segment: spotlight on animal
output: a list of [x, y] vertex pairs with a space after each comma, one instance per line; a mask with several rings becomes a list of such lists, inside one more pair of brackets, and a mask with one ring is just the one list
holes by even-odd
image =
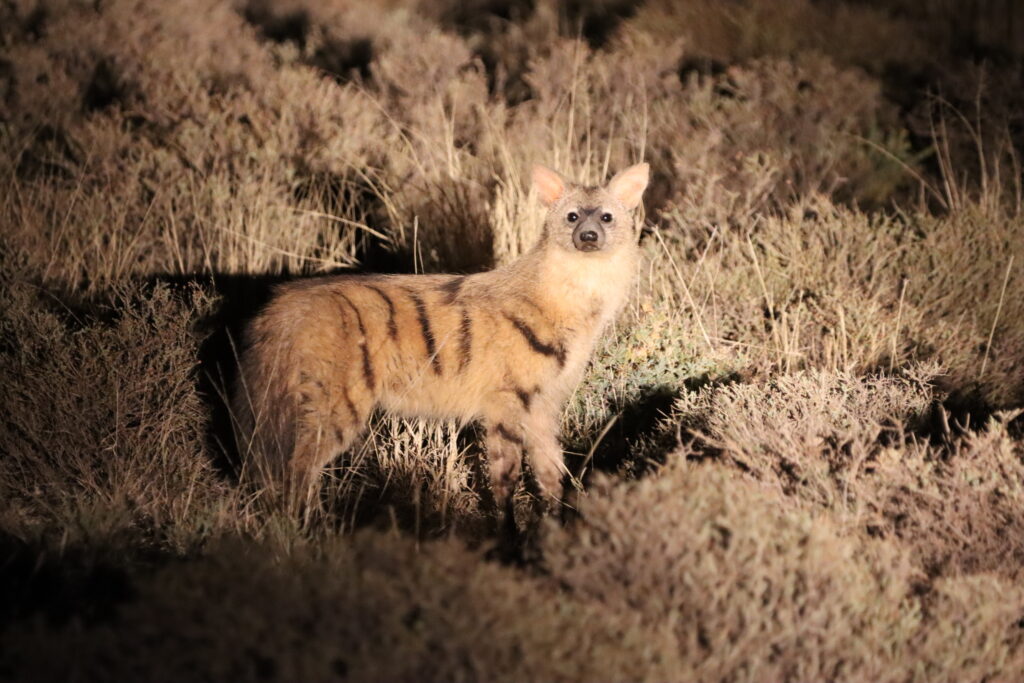
[[649, 165], [641, 162], [618, 173], [603, 187], [584, 187], [541, 165], [532, 170], [533, 187], [548, 210], [539, 242], [517, 260], [495, 270], [469, 275], [344, 275], [286, 283], [246, 330], [233, 404], [245, 476], [296, 505], [306, 505], [316, 493], [322, 469], [360, 438], [372, 413], [378, 408], [402, 416], [480, 421], [485, 431], [490, 487], [498, 508], [507, 507], [526, 458], [545, 500], [559, 499], [566, 470], [559, 440], [559, 422], [566, 400], [581, 378], [597, 339], [625, 302], [639, 257], [639, 225], [634, 214], [649, 180]]

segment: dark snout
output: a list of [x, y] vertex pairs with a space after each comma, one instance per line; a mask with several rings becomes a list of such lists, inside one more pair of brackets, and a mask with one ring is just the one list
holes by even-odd
[[575, 228], [572, 235], [573, 243], [577, 250], [587, 252], [600, 250], [604, 247], [606, 240], [606, 236], [605, 231], [601, 225], [595, 221], [587, 220]]

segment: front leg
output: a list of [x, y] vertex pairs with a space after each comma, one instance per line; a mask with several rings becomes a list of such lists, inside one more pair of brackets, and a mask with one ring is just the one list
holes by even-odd
[[500, 511], [509, 505], [520, 474], [525, 445], [523, 434], [521, 415], [503, 412], [485, 419], [486, 437], [486, 446], [490, 484], [496, 508]]
[[520, 474], [525, 444], [521, 427], [521, 415], [504, 410], [493, 413], [485, 420], [487, 460], [492, 498], [493, 534], [500, 539], [499, 551], [507, 561], [522, 561], [521, 540], [516, 522], [513, 496]]
[[564, 455], [559, 439], [559, 427], [561, 412], [560, 405], [547, 402], [538, 396], [525, 418], [523, 424], [526, 441], [526, 454], [546, 505], [558, 504], [562, 498], [564, 478], [567, 471], [564, 461]]
[[528, 457], [543, 498], [548, 501], [557, 501], [561, 498], [566, 470], [563, 453], [558, 437], [560, 414], [559, 406], [552, 404], [538, 396], [528, 407], [505, 402], [485, 416], [486, 444], [491, 487], [497, 507], [504, 506], [511, 497], [518, 480], [523, 458]]

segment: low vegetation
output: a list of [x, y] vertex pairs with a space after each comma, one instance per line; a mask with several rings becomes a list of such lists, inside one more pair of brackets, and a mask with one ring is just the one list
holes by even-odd
[[[390, 680], [1015, 681], [1024, 677], [1024, 234], [1021, 117], [1020, 14], [1004, 3], [769, 2], [501, 2], [284, 0], [15, 2], [0, 5], [0, 631], [0, 680]], [[589, 183], [640, 159], [652, 163], [653, 182], [644, 204], [644, 263], [626, 311], [606, 337], [564, 417], [563, 436], [573, 472], [569, 513], [544, 521], [536, 554], [520, 565], [497, 561], [480, 495], [479, 442], [473, 428], [376, 417], [369, 437], [326, 476], [322, 514], [304, 523], [259, 508], [236, 480], [226, 395], [239, 329], [281, 280], [339, 271], [472, 272], [505, 262], [531, 245], [543, 215], [526, 182], [531, 163], [543, 163]]]

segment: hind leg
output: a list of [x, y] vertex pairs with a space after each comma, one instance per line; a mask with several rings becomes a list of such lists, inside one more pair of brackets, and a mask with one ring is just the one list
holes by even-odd
[[294, 452], [289, 463], [288, 484], [291, 489], [291, 496], [299, 506], [309, 504], [315, 497], [319, 489], [320, 477], [325, 466], [342, 453], [351, 445], [352, 439], [347, 437], [333, 426], [329, 418], [325, 419], [318, 417], [307, 420], [306, 424], [301, 425]]
[[364, 431], [366, 422], [373, 407], [368, 397], [361, 395], [359, 404], [354, 401], [348, 388], [344, 386], [326, 388], [322, 382], [309, 382], [299, 391], [301, 412], [297, 431], [296, 446], [289, 464], [289, 477], [294, 497], [299, 504], [307, 506], [312, 502], [319, 490], [320, 478], [324, 468], [332, 461], [351, 447]]

